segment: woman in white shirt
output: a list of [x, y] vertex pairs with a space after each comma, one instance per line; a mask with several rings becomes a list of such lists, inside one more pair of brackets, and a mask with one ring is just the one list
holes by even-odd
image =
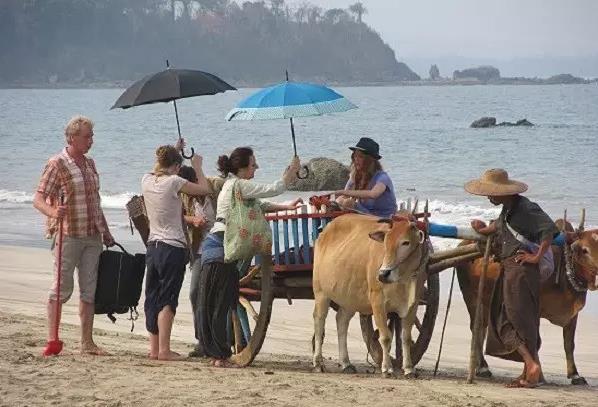
[[[236, 148], [229, 156], [220, 156], [218, 160], [218, 169], [226, 179], [217, 201], [216, 221], [202, 247], [202, 267], [200, 281], [200, 300], [199, 304], [200, 324], [200, 335], [206, 355], [212, 358], [215, 367], [234, 367], [228, 360], [231, 355], [231, 347], [227, 337], [227, 319], [229, 311], [237, 306], [239, 291], [239, 277], [235, 263], [224, 263], [223, 241], [227, 218], [231, 207], [232, 189], [236, 183], [243, 199], [256, 199], [274, 197], [286, 191], [288, 185], [293, 182], [300, 167], [299, 159], [295, 156], [280, 179], [270, 184], [257, 183], [252, 180], [258, 165], [252, 149], [248, 147]], [[294, 209], [302, 201], [298, 199], [289, 204], [279, 204], [263, 201], [261, 206], [264, 211], [273, 211]]]
[[191, 162], [198, 179], [197, 183], [190, 182], [177, 175], [183, 160], [179, 152], [180, 146], [160, 146], [156, 151], [156, 163], [153, 172], [143, 176], [141, 186], [149, 222], [150, 231], [148, 239], [146, 258], [147, 271], [146, 276], [144, 309], [146, 318], [146, 327], [150, 335], [150, 359], [176, 360], [182, 357], [170, 349], [170, 335], [185, 271], [189, 251], [183, 225], [182, 201], [178, 193], [182, 192], [189, 195], [204, 195], [209, 193], [209, 188], [201, 167], [202, 163], [202, 156], [194, 155]]

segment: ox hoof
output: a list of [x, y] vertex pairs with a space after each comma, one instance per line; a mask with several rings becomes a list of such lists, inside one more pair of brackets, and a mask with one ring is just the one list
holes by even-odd
[[491, 378], [492, 376], [492, 372], [487, 368], [483, 368], [481, 369], [480, 369], [476, 372], [476, 376], [482, 378]]
[[413, 372], [408, 372], [404, 374], [404, 377], [407, 379], [415, 379], [419, 376], [418, 375], [416, 372], [412, 371]]
[[571, 382], [572, 385], [582, 385], [587, 386], [588, 384], [585, 378], [580, 376], [579, 376], [572, 379]]
[[317, 373], [324, 373], [325, 371], [324, 366], [322, 365], [317, 365], [319, 366], [315, 366], [312, 368], [312, 372]]
[[384, 378], [388, 379], [392, 378], [395, 378], [394, 372], [392, 370], [388, 370], [390, 371], [382, 372], [383, 379]]
[[357, 372], [356, 368], [352, 365], [349, 365], [344, 368], [343, 367], [342, 373], [347, 374], [356, 374]]

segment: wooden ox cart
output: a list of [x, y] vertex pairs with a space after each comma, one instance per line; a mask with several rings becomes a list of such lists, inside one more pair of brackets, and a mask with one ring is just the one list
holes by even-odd
[[[313, 299], [312, 280], [313, 258], [313, 245], [322, 229], [337, 216], [342, 216], [344, 212], [327, 212], [312, 206], [309, 214], [304, 210], [266, 215], [271, 226], [273, 235], [273, 248], [271, 258], [258, 258], [245, 276], [240, 279], [240, 303], [255, 323], [248, 341], [243, 339], [240, 320], [236, 312], [232, 312], [232, 323], [234, 330], [234, 342], [235, 354], [231, 357], [235, 363], [244, 366], [249, 365], [258, 353], [264, 341], [271, 316], [274, 299], [286, 299], [290, 305], [294, 299]], [[483, 254], [476, 243], [467, 246], [431, 255], [428, 265], [428, 276], [424, 295], [419, 304], [418, 316], [414, 330], [412, 352], [413, 363], [417, 364], [427, 349], [433, 332], [439, 305], [439, 279], [438, 272], [453, 266], [457, 262], [479, 257]], [[382, 358], [382, 351], [372, 321], [372, 315], [360, 315], [360, 323], [364, 341], [375, 364], [380, 365]], [[395, 331], [395, 359], [399, 365], [402, 360], [400, 333], [401, 320], [394, 314], [390, 314], [388, 323]], [[419, 226], [428, 230], [428, 212], [426, 203], [423, 213], [416, 213], [416, 207], [411, 211], [415, 216], [422, 219]], [[252, 303], [259, 303], [259, 311], [254, 307]]]

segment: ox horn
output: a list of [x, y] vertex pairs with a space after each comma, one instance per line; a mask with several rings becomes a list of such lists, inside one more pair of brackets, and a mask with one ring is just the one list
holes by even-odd
[[577, 233], [581, 233], [584, 231], [585, 215], [585, 208], [582, 208], [580, 221], [579, 225], [577, 229]]
[[385, 223], [392, 227], [393, 223], [393, 219], [389, 218], [382, 218], [378, 220], [377, 223]]
[[416, 197], [415, 200], [413, 208], [411, 212], [412, 215], [415, 215], [417, 211], [418, 207], [419, 201]]
[[561, 228], [563, 232], [565, 232], [567, 228], [567, 209], [564, 210], [563, 221], [562, 228]]

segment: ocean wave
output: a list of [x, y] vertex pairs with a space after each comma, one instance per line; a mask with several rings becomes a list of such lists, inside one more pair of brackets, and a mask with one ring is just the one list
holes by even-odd
[[[33, 202], [33, 198], [34, 194], [22, 191], [15, 191], [0, 189], [0, 204], [3, 209], [14, 209], [24, 205], [31, 205]], [[107, 194], [101, 194], [101, 203], [103, 208], [108, 209], [125, 209], [126, 204], [135, 193], [126, 192], [125, 193]]]
[[0, 189], [0, 203], [15, 204], [33, 204], [33, 194], [20, 191], [12, 191]]

